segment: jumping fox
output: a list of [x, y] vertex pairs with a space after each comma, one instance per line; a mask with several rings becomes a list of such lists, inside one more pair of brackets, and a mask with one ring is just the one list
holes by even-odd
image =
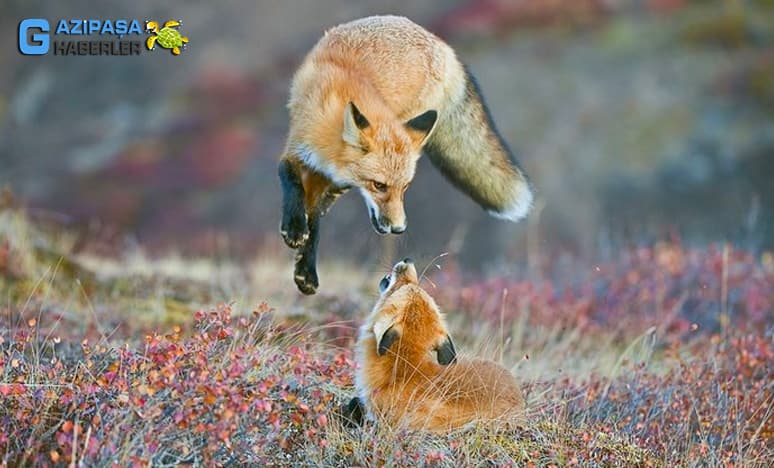
[[403, 203], [404, 193], [413, 179], [420, 154], [424, 152], [447, 179], [494, 216], [513, 221], [523, 218], [531, 207], [532, 195], [526, 176], [496, 130], [474, 79], [449, 46], [436, 36], [406, 18], [393, 16], [375, 16], [352, 21], [328, 30], [307, 56], [293, 78], [288, 106], [290, 117], [289, 133], [278, 171], [283, 193], [281, 234], [287, 246], [298, 250], [294, 275], [299, 291], [312, 295], [318, 286], [316, 259], [320, 220], [339, 195], [356, 187], [365, 201], [373, 227], [379, 234], [402, 233], [407, 226]]
[[361, 328], [357, 344], [357, 357], [360, 367], [356, 374], [357, 397], [353, 398], [345, 410], [345, 416], [351, 420], [361, 417], [364, 409], [369, 418], [385, 421], [391, 426], [403, 424], [410, 428], [442, 431], [457, 428], [472, 422], [510, 424], [518, 424], [522, 421], [524, 402], [520, 388], [512, 374], [502, 366], [487, 360], [458, 358], [443, 317], [433, 299], [418, 284], [417, 271], [409, 258], [394, 265], [392, 272], [380, 282], [381, 295], [370, 316]]

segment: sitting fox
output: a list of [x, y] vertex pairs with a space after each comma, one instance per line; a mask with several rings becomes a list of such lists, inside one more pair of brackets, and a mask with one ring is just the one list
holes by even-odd
[[418, 158], [423, 151], [448, 180], [496, 217], [515, 221], [525, 216], [532, 202], [531, 189], [524, 173], [495, 129], [475, 81], [448, 45], [434, 35], [406, 18], [393, 16], [374, 16], [343, 24], [328, 30], [307, 56], [293, 78], [289, 101], [290, 126], [286, 144], [278, 169], [283, 193], [281, 234], [287, 246], [299, 250], [296, 260], [294, 279], [301, 293], [312, 294], [317, 290], [316, 255], [321, 219], [338, 196], [355, 187], [364, 198], [373, 227], [379, 234], [402, 233], [407, 226], [403, 203], [404, 193], [413, 179]]
[[370, 418], [382, 421], [393, 427], [404, 424], [409, 428], [442, 431], [458, 428], [469, 423], [497, 423], [506, 427], [522, 422], [524, 403], [521, 391], [514, 377], [508, 370], [494, 362], [480, 359], [458, 359], [442, 315], [433, 299], [419, 286], [416, 269], [409, 258], [394, 265], [391, 274], [383, 279], [380, 285], [381, 294], [369, 318], [361, 328], [357, 345], [358, 369], [356, 375], [357, 395], [344, 410], [344, 416], [351, 421], [362, 417], [363, 407]]

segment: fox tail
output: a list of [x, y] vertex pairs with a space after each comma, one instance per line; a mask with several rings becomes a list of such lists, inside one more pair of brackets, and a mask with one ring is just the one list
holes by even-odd
[[465, 73], [465, 89], [461, 99], [452, 104], [448, 113], [439, 120], [424, 149], [431, 162], [449, 181], [493, 216], [515, 222], [524, 217], [530, 210], [533, 198], [531, 186], [524, 172], [497, 131], [474, 78], [466, 68]]

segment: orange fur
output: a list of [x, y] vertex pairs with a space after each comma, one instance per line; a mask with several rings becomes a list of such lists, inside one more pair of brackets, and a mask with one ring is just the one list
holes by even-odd
[[407, 225], [403, 195], [414, 178], [418, 159], [424, 152], [436, 168], [454, 185], [494, 216], [515, 221], [525, 216], [530, 209], [532, 193], [526, 177], [495, 128], [475, 81], [446, 43], [425, 29], [406, 18], [394, 16], [373, 16], [345, 23], [328, 30], [308, 54], [294, 76], [288, 104], [290, 124], [286, 145], [278, 166], [278, 174], [283, 192], [281, 235], [288, 246], [297, 250], [294, 280], [303, 294], [314, 294], [319, 284], [316, 263], [321, 218], [340, 195], [353, 188], [357, 189], [364, 199], [373, 228], [380, 234], [405, 232]]
[[[453, 68], [460, 79], [459, 88], [464, 89], [462, 69], [450, 48], [431, 34], [405, 18], [391, 17], [370, 17], [330, 29], [308, 55], [294, 77], [289, 99], [290, 129], [284, 157], [296, 159], [301, 163], [300, 171], [314, 171], [326, 175], [333, 186], [358, 186], [368, 206], [387, 228], [396, 227], [398, 232], [405, 228], [406, 223], [403, 205], [403, 194], [413, 178], [422, 145], [431, 132], [414, 130], [406, 122], [428, 110], [440, 111], [444, 106], [444, 91], [448, 84], [444, 82]], [[370, 124], [362, 129], [348, 126], [348, 104], [353, 103]], [[406, 39], [415, 45], [407, 50], [404, 46]], [[374, 184], [387, 186], [383, 191]]]
[[[510, 372], [495, 362], [478, 359], [460, 359], [448, 365], [440, 365], [432, 353], [450, 339], [443, 317], [433, 299], [419, 285], [413, 263], [400, 262], [394, 267], [388, 288], [384, 291], [367, 322], [362, 327], [357, 347], [360, 367], [356, 376], [359, 395], [371, 417], [385, 421], [392, 426], [404, 424], [411, 428], [438, 431], [453, 429], [472, 422], [513, 424], [521, 421], [524, 403], [520, 388]], [[387, 333], [397, 334], [395, 340], [386, 351], [380, 354], [379, 343]]]

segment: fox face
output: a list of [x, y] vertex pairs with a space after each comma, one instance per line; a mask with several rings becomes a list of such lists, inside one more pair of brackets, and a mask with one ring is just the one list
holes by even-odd
[[437, 111], [430, 110], [405, 122], [389, 116], [371, 120], [361, 113], [354, 103], [350, 103], [345, 107], [344, 124], [342, 138], [345, 145], [343, 160], [348, 161], [347, 175], [352, 184], [358, 188], [365, 201], [373, 227], [380, 234], [392, 233], [397, 234], [404, 232], [407, 226], [403, 200], [405, 192], [413, 179], [422, 146], [430, 135], [437, 119]]
[[399, 353], [410, 362], [417, 362], [430, 352], [436, 352], [438, 363], [445, 366], [456, 362], [456, 352], [445, 323], [443, 316], [434, 300], [420, 287], [416, 269], [411, 259], [407, 258], [394, 266], [390, 274], [386, 275], [380, 282], [380, 295], [371, 318], [371, 327], [377, 346], [377, 354], [381, 356], [399, 351], [392, 347], [400, 347]]

